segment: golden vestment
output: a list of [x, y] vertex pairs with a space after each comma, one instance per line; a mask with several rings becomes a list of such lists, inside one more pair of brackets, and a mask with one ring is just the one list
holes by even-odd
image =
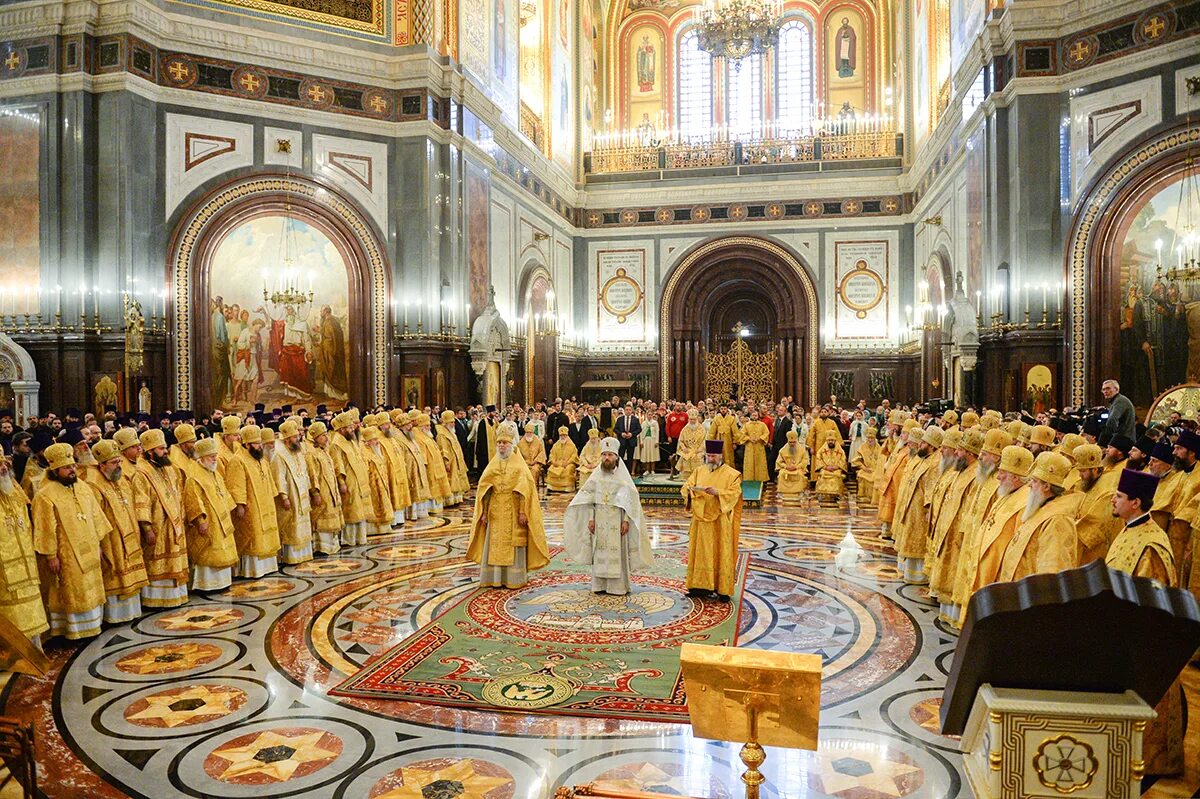
[[724, 463], [733, 466], [736, 446], [742, 441], [736, 418], [731, 414], [722, 414], [713, 419], [709, 437], [713, 440], [721, 440], [723, 444], [723, 451]]
[[453, 492], [450, 485], [444, 453], [433, 437], [422, 429], [414, 429], [414, 440], [418, 443], [425, 455], [430, 497], [439, 503], [443, 503]]
[[186, 466], [194, 460], [183, 451], [178, 443], [169, 447], [168, 455], [171, 465], [176, 468], [179, 473], [186, 476]]
[[932, 517], [933, 530], [931, 544], [927, 554], [925, 570], [930, 580], [929, 593], [947, 605], [952, 602], [959, 556], [965, 528], [962, 523], [969, 511], [977, 486], [978, 462], [973, 462], [960, 471], [953, 469], [947, 470], [945, 474], [951, 476], [950, 481], [936, 500], [937, 507]]
[[896, 503], [893, 532], [897, 554], [902, 559], [924, 559], [929, 541], [929, 518], [928, 509], [932, 501], [933, 489], [940, 476], [940, 458], [932, 452], [926, 458], [909, 457], [903, 478], [900, 482]]
[[[524, 547], [525, 573], [542, 568], [550, 561], [537, 489], [530, 472], [522, 459], [511, 454], [507, 459], [492, 458], [479, 478], [467, 558], [481, 566], [481, 574], [490, 567], [501, 567], [501, 576], [506, 576], [503, 568], [517, 565], [517, 548]], [[519, 520], [522, 513], [525, 517], [525, 525]], [[504, 583], [509, 588], [520, 587]]]
[[340, 533], [345, 523], [342, 514], [342, 498], [338, 486], [334, 464], [327, 450], [317, 447], [306, 447], [305, 458], [309, 473], [312, 493], [321, 497], [319, 505], [313, 504], [310, 499], [312, 528], [318, 533]]
[[579, 457], [579, 465], [577, 471], [577, 485], [581, 487], [595, 469], [599, 468], [602, 458], [599, 439], [589, 439], [580, 452]]
[[857, 497], [859, 504], [871, 504], [874, 500], [874, 481], [882, 459], [882, 451], [877, 443], [873, 443], [869, 439], [859, 447], [851, 461], [851, 465], [856, 469]]
[[344, 484], [348, 490], [342, 497], [342, 513], [346, 524], [355, 524], [365, 520], [371, 502], [368, 473], [361, 451], [361, 445], [356, 441], [347, 440], [340, 432], [331, 433], [328, 451], [338, 477]]
[[568, 438], [560, 438], [551, 449], [546, 478], [546, 483], [548, 490], [553, 491], [570, 492], [576, 490], [576, 470], [579, 460], [576, 445]]
[[[139, 523], [148, 523], [155, 534], [155, 542], [152, 549], [142, 548], [147, 574], [151, 582], [168, 581], [177, 586], [188, 584], [189, 569], [186, 534], [184, 524], [181, 492], [182, 476], [173, 466], [158, 467], [143, 458], [138, 463], [137, 469], [132, 478], [136, 515]], [[143, 604], [156, 605], [153, 601], [146, 597]]]
[[30, 501], [44, 482], [45, 469], [41, 466], [31, 457], [27, 461], [25, 470], [20, 484]]
[[694, 424], [689, 423], [681, 430], [678, 440], [676, 451], [677, 458], [675, 468], [679, 476], [685, 479], [690, 476], [691, 472], [704, 464], [706, 434], [703, 425], [698, 422]]
[[971, 576], [971, 585], [966, 604], [974, 593], [985, 586], [998, 581], [998, 576], [1003, 557], [1021, 522], [1021, 516], [1025, 510], [1030, 488], [1026, 485], [1002, 498], [998, 493], [990, 511], [983, 521], [974, 572]]
[[278, 492], [289, 500], [290, 508], [286, 509], [281, 506], [276, 507], [277, 523], [283, 558], [285, 563], [300, 563], [312, 558], [312, 536], [309, 474], [306, 461], [302, 452], [293, 452], [281, 443], [271, 463]]
[[907, 446], [903, 446], [897, 440], [894, 450], [882, 464], [882, 471], [874, 486], [878, 496], [876, 503], [878, 507], [878, 518], [883, 523], [892, 523], [895, 517], [896, 505], [900, 487], [910, 456]]
[[405, 458], [405, 467], [408, 478], [410, 502], [413, 505], [430, 500], [432, 496], [424, 450], [414, 438], [401, 431], [396, 439], [400, 450]]
[[54, 575], [40, 563], [41, 579], [46, 607], [51, 615], [68, 616], [86, 614], [94, 616], [94, 628], [81, 630], [69, 628], [52, 632], [61, 632], [68, 638], [86, 637], [99, 631], [105, 594], [101, 565], [101, 543], [111, 531], [95, 493], [90, 486], [80, 481], [68, 487], [51, 480], [46, 480], [33, 499], [32, 512], [35, 551], [48, 558], [57, 558], [60, 565], [60, 574]]
[[781, 449], [776, 462], [776, 468], [777, 494], [784, 496], [796, 496], [807, 490], [809, 483], [809, 454], [806, 447], [798, 441], [794, 444], [788, 443]]
[[123, 479], [111, 482], [96, 470], [96, 479], [89, 482], [96, 493], [101, 508], [111, 528], [111, 532], [101, 543], [104, 582], [106, 595], [126, 599], [140, 591], [149, 581], [142, 549], [140, 530], [136, 516], [134, 492], [131, 483]]
[[745, 481], [757, 481], [766, 482], [769, 478], [766, 450], [769, 434], [769, 430], [766, 424], [758, 420], [750, 420], [744, 426], [742, 430], [744, 441], [743, 464], [742, 474]]
[[1110, 545], [1123, 526], [1122, 519], [1113, 515], [1112, 501], [1120, 476], [1118, 472], [1103, 473], [1089, 491], [1070, 495], [1076, 502], [1074, 516], [1080, 551], [1078, 565], [1084, 565], [1095, 560], [1104, 559]]
[[252, 457], [247, 449], [243, 449], [227, 463], [225, 478], [226, 485], [234, 504], [244, 506], [245, 512], [240, 520], [234, 515], [235, 538], [239, 557], [270, 558], [277, 557], [280, 547], [275, 501], [278, 490], [270, 465], [265, 456], [258, 460]]
[[536, 483], [541, 483], [547, 462], [545, 447], [543, 441], [536, 436], [531, 439], [523, 437], [518, 441], [516, 447], [518, 454], [522, 457], [529, 469]]
[[370, 504], [366, 520], [380, 528], [385, 527], [389, 528], [393, 525], [395, 509], [392, 504], [388, 486], [388, 467], [381, 452], [377, 451], [368, 444], [363, 447], [363, 459], [367, 469], [370, 498]]
[[[188, 552], [191, 565], [216, 569], [232, 568], [238, 561], [238, 553], [235, 539], [235, 527], [231, 514], [235, 504], [231, 495], [220, 475], [194, 461], [189, 463], [185, 474], [184, 499], [184, 518], [190, 527], [188, 539]], [[203, 522], [207, 525], [206, 533], [200, 534], [198, 525]]]
[[19, 485], [14, 484], [9, 491], [0, 491], [0, 512], [3, 516], [0, 538], [0, 613], [30, 639], [49, 629], [41, 593], [34, 539], [29, 514], [29, 499]]
[[448, 477], [452, 494], [457, 495], [465, 494], [470, 488], [468, 472], [463, 451], [454, 429], [454, 425], [439, 424], [436, 428], [436, 440], [443, 453], [447, 467]]
[[961, 523], [963, 530], [958, 562], [955, 568], [953, 596], [953, 603], [961, 609], [953, 619], [956, 626], [961, 627], [965, 615], [962, 611], [970, 598], [979, 561], [984, 522], [998, 498], [999, 483], [994, 472], [981, 483], [977, 479], [973, 497]]
[[1034, 574], [1055, 573], [1079, 566], [1079, 545], [1074, 522], [1074, 503], [1065, 495], [1049, 499], [1028, 519], [1021, 521], [1002, 558], [997, 580], [1002, 582], [1019, 580]]
[[823, 446], [818, 449], [813, 456], [813, 472], [816, 481], [815, 488], [816, 493], [822, 495], [830, 495], [839, 497], [845, 494], [844, 478], [847, 467], [845, 452], [836, 443], [833, 449]]
[[[681, 491], [691, 510], [686, 585], [688, 589], [709, 590], [728, 597], [733, 594], [737, 578], [738, 544], [743, 503], [741, 474], [729, 464], [723, 464], [714, 469], [704, 466], [693, 471]], [[705, 493], [700, 489], [711, 488], [720, 492], [715, 496]]]
[[414, 503], [410, 491], [407, 458], [404, 445], [394, 436], [389, 431], [388, 435], [380, 437], [381, 449], [381, 455], [387, 467], [387, 481], [392, 505], [395, 510], [402, 511]]

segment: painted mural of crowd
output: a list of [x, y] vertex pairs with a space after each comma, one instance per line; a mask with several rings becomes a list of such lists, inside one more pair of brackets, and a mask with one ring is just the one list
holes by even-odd
[[345, 326], [329, 305], [276, 305], [265, 302], [252, 308], [225, 302], [222, 296], [215, 296], [211, 303], [211, 405], [226, 410], [247, 410], [259, 403], [287, 399], [337, 402], [346, 400], [348, 386]]
[[1122, 386], [1128, 386], [1129, 395], [1137, 408], [1147, 409], [1158, 394], [1175, 385], [1200, 380], [1200, 301], [1182, 290], [1178, 283], [1155, 279], [1147, 287], [1131, 280], [1123, 292], [1119, 316], [1119, 341]]

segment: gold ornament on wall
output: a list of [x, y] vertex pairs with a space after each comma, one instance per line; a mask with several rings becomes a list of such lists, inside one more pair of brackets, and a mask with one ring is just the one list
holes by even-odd
[[618, 268], [615, 276], [606, 281], [601, 289], [599, 299], [606, 311], [617, 318], [618, 324], [623, 324], [630, 315], [636, 311], [641, 304], [644, 297], [644, 292], [641, 287], [623, 268]]
[[837, 286], [838, 297], [842, 304], [855, 312], [856, 319], [865, 319], [868, 313], [882, 301], [885, 295], [885, 288], [882, 278], [870, 268], [865, 260], [859, 259]]
[[129, 375], [136, 375], [142, 373], [144, 366], [144, 341], [145, 323], [140, 302], [126, 294], [123, 297], [123, 310], [125, 333], [125, 372]]

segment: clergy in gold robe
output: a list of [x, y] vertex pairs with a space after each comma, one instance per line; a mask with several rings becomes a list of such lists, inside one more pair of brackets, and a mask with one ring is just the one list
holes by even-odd
[[[1149, 509], [1153, 504], [1159, 480], [1151, 474], [1125, 469], [1120, 474], [1112, 500], [1113, 513], [1124, 524], [1113, 540], [1105, 556], [1105, 563], [1109, 568], [1157, 581], [1166, 587], [1180, 587], [1171, 542], [1166, 532], [1152, 518]], [[1182, 688], [1178, 677], [1156, 706], [1157, 717], [1148, 724], [1143, 736], [1142, 760], [1145, 764], [1145, 774], [1159, 776], [1181, 773], [1184, 769], [1184, 733]]]
[[369, 531], [378, 534], [390, 534], [394, 510], [392, 506], [388, 486], [387, 464], [382, 453], [381, 433], [377, 427], [364, 427], [361, 432], [363, 443], [362, 456], [367, 469], [371, 501], [366, 520]]
[[1173, 451], [1176, 466], [1182, 473], [1175, 487], [1171, 520], [1166, 527], [1178, 565], [1181, 587], [1200, 589], [1196, 579], [1200, 577], [1200, 566], [1196, 565], [1195, 545], [1200, 542], [1200, 478], [1200, 435], [1185, 428], [1176, 439]]
[[1025, 510], [1021, 513], [1021, 521], [1003, 555], [996, 580], [1004, 582], [1016, 581], [1035, 574], [1056, 573], [1079, 566], [1079, 546], [1074, 519], [1075, 503], [1065, 494], [1064, 483], [1070, 468], [1070, 463], [1063, 455], [1050, 451], [1044, 451], [1037, 456], [1030, 474], [1029, 493]]
[[703, 465], [705, 456], [705, 447], [706, 433], [698, 411], [694, 408], [687, 411], [688, 421], [680, 432], [676, 447], [674, 470], [680, 479], [686, 480], [695, 469]]
[[1082, 444], [1073, 449], [1074, 461], [1072, 472], [1077, 475], [1075, 491], [1070, 494], [1075, 503], [1074, 517], [1080, 549], [1079, 565], [1085, 565], [1095, 560], [1103, 560], [1110, 545], [1122, 526], [1121, 520], [1112, 513], [1112, 501], [1121, 472], [1105, 472], [1103, 465], [1103, 452], [1097, 444]]
[[908, 420], [900, 427], [894, 427], [893, 431], [899, 431], [892, 439], [894, 449], [883, 464], [881, 473], [875, 487], [879, 497], [877, 503], [879, 520], [881, 524], [881, 537], [886, 538], [894, 538], [891, 528], [895, 521], [896, 505], [902, 480], [905, 474], [915, 446], [909, 446], [908, 439], [911, 432], [920, 428], [914, 420]]
[[407, 462], [408, 458], [399, 439], [399, 432], [392, 423], [390, 414], [382, 411], [364, 420], [369, 424], [373, 424], [380, 430], [380, 451], [388, 469], [388, 485], [391, 502], [394, 510], [392, 528], [403, 527], [412, 502]]
[[862, 507], [871, 505], [874, 500], [874, 481], [882, 456], [882, 450], [878, 443], [878, 435], [877, 428], [868, 426], [866, 429], [863, 442], [856, 451], [850, 465], [854, 468], [857, 487], [856, 493], [858, 505]]
[[546, 479], [546, 483], [548, 491], [563, 492], [572, 492], [577, 488], [576, 471], [579, 461], [578, 452], [574, 443], [569, 437], [569, 429], [564, 426], [558, 429], [559, 437], [550, 451]]
[[329, 453], [335, 468], [342, 501], [342, 512], [344, 523], [340, 542], [348, 547], [367, 544], [367, 517], [371, 504], [369, 477], [356, 433], [359, 423], [350, 411], [342, 411], [332, 419], [333, 433], [330, 438]]
[[806, 443], [813, 455], [810, 479], [815, 482], [817, 475], [816, 454], [823, 445], [827, 435], [832, 434], [836, 436], [836, 441], [840, 445], [842, 441], [841, 432], [836, 423], [830, 415], [832, 410], [826, 406], [819, 411], [809, 428]]
[[218, 443], [218, 472], [223, 478], [226, 465], [240, 450], [242, 437], [240, 431], [242, 420], [234, 415], [224, 415], [220, 423], [220, 432], [217, 437]]
[[429, 415], [415, 411], [410, 414], [414, 422], [413, 429], [414, 439], [421, 448], [425, 456], [431, 505], [430, 510], [434, 513], [439, 513], [444, 509], [445, 503], [452, 493], [444, 452], [432, 435], [431, 419]]
[[304, 459], [308, 466], [309, 493], [312, 510], [312, 523], [315, 550], [323, 555], [335, 555], [342, 549], [342, 528], [346, 525], [342, 515], [342, 493], [338, 486], [337, 470], [333, 464], [333, 458], [329, 457], [329, 431], [323, 422], [314, 422], [309, 426], [307, 435], [309, 445], [304, 450]]
[[809, 454], [805, 445], [799, 441], [798, 432], [793, 429], [786, 432], [786, 443], [780, 450], [776, 462], [776, 492], [781, 497], [794, 498], [799, 496], [809, 488]]
[[170, 463], [164, 435], [161, 430], [151, 429], [142, 433], [139, 439], [143, 453], [133, 477], [133, 491], [136, 514], [142, 537], [143, 552], [149, 583], [142, 591], [141, 601], [142, 607], [157, 608], [175, 607], [186, 603], [189, 572], [186, 532], [184, 526], [182, 499], [182, 477]]
[[173, 433], [176, 442], [169, 449], [169, 458], [171, 463], [181, 475], [186, 475], [186, 466], [195, 458], [194, 451], [197, 440], [194, 426], [186, 423], [181, 423], [174, 428]]
[[813, 456], [813, 470], [816, 480], [814, 490], [823, 504], [837, 504], [846, 493], [844, 480], [847, 469], [846, 455], [839, 442], [838, 435], [827, 432], [825, 438]]
[[1030, 492], [1028, 482], [1034, 459], [1027, 449], [1016, 443], [1003, 449], [997, 473], [998, 486], [996, 498], [987, 514], [982, 521], [978, 550], [964, 607], [968, 605], [971, 596], [980, 589], [997, 581], [1004, 554], [1023, 520], [1022, 516], [1026, 509]]
[[728, 406], [722, 406], [718, 415], [712, 422], [708, 435], [709, 440], [720, 440], [723, 444], [723, 454], [724, 464], [733, 469], [736, 448], [742, 441], [741, 432], [738, 427], [736, 418], [731, 412]]
[[943, 473], [951, 479], [938, 498], [932, 517], [932, 537], [926, 560], [926, 570], [930, 581], [929, 594], [939, 602], [939, 619], [952, 624], [957, 614], [953, 598], [961, 546], [966, 529], [962, 523], [969, 517], [969, 512], [977, 486], [978, 460], [984, 438], [981, 431], [973, 428], [962, 432], [952, 431], [943, 435], [943, 446], [949, 441], [955, 444], [952, 467]]
[[550, 559], [537, 488], [523, 459], [514, 455], [514, 431], [505, 425], [496, 429], [496, 455], [489, 461], [478, 482], [467, 558], [480, 565], [480, 585], [487, 587], [500, 586], [511, 589], [519, 588], [528, 583], [528, 573], [546, 566]]
[[456, 433], [454, 411], [446, 410], [440, 415], [440, 423], [436, 429], [436, 440], [443, 453], [446, 462], [448, 478], [452, 493], [446, 502], [446, 506], [455, 506], [461, 503], [470, 488], [465, 456]]
[[29, 498], [14, 478], [10, 460], [0, 455], [0, 551], [0, 614], [38, 646], [41, 634], [50, 629], [41, 593], [38, 564], [29, 512]]
[[303, 451], [302, 432], [295, 422], [285, 421], [280, 426], [276, 454], [270, 463], [278, 489], [277, 521], [281, 545], [279, 559], [286, 564], [298, 564], [313, 559], [313, 534], [311, 522], [310, 481], [307, 463]]
[[913, 428], [909, 434], [910, 456], [898, 490], [894, 523], [895, 548], [897, 553], [897, 565], [906, 583], [923, 584], [929, 582], [924, 570], [924, 561], [929, 543], [930, 511], [934, 488], [940, 476], [941, 459], [938, 454], [943, 436], [940, 428], [930, 427], [924, 430]]
[[738, 548], [743, 502], [740, 473], [724, 462], [725, 441], [709, 439], [706, 443], [705, 464], [692, 472], [681, 491], [691, 515], [686, 582], [688, 593], [694, 596], [715, 595], [718, 600], [728, 602], [734, 592], [737, 580]]
[[194, 457], [185, 467], [184, 500], [184, 515], [188, 528], [188, 549], [191, 572], [191, 589], [204, 592], [224, 590], [231, 585], [233, 569], [238, 563], [238, 554], [235, 536], [235, 527], [231, 514], [235, 505], [223, 479], [218, 473], [219, 445], [215, 439], [209, 438], [197, 442], [193, 452]]
[[141, 592], [149, 583], [141, 542], [141, 536], [136, 514], [134, 493], [131, 481], [122, 479], [123, 459], [116, 443], [103, 438], [93, 446], [92, 452], [97, 464], [91, 483], [111, 529], [110, 533], [101, 543], [102, 565], [106, 597], [104, 612], [104, 622], [112, 624], [132, 621], [142, 615]]
[[[999, 491], [998, 469], [1004, 448], [1011, 445], [1013, 440], [1007, 432], [993, 425], [985, 434], [978, 461], [979, 465], [973, 496], [962, 523], [963, 532], [958, 561], [955, 571], [953, 595], [954, 609], [951, 615], [952, 623], [960, 629], [965, 619], [965, 607], [972, 591], [972, 585], [979, 559], [979, 550], [984, 519], [988, 517]], [[995, 417], [985, 416], [984, 420], [995, 422]], [[985, 429], [981, 422], [980, 429]]]
[[432, 508], [432, 496], [425, 451], [418, 442], [414, 430], [414, 423], [407, 413], [401, 411], [398, 415], [392, 411], [393, 433], [404, 457], [411, 505], [405, 513], [410, 520], [428, 518]]
[[542, 485], [547, 462], [546, 448], [543, 440], [537, 436], [534, 428], [530, 426], [525, 429], [524, 434], [517, 443], [517, 452], [527, 465], [536, 484]]
[[769, 479], [769, 473], [767, 461], [767, 449], [770, 432], [766, 424], [752, 417], [742, 428], [742, 435], [744, 443], [742, 471], [743, 480], [765, 482]]
[[110, 528], [92, 488], [77, 478], [71, 444], [59, 443], [45, 448], [47, 467], [44, 481], [34, 497], [32, 511], [34, 548], [38, 555], [39, 570], [49, 623], [49, 635], [75, 639], [93, 637], [101, 631], [105, 593], [101, 564], [101, 543], [109, 534]]
[[600, 467], [602, 459], [600, 432], [599, 428], [591, 428], [588, 432], [588, 439], [579, 453], [579, 465], [577, 471], [577, 485], [581, 487], [586, 481], [594, 470]]
[[235, 537], [239, 558], [237, 576], [245, 578], [256, 578], [277, 571], [280, 545], [275, 499], [279, 496], [278, 486], [261, 446], [261, 433], [257, 426], [250, 425], [241, 429], [241, 445], [237, 453], [227, 461], [225, 469], [225, 482], [235, 506], [231, 514], [235, 528]]

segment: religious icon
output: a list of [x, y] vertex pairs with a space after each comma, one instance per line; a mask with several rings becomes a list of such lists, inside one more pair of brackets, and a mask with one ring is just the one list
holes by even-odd
[[655, 88], [656, 68], [656, 53], [654, 45], [651, 43], [648, 35], [643, 35], [642, 42], [637, 51], [636, 61], [639, 90], [644, 93], [652, 92]]
[[131, 299], [125, 294], [125, 370], [127, 374], [139, 374], [144, 366], [144, 320], [140, 302]]
[[494, 36], [493, 59], [493, 67], [495, 76], [499, 82], [504, 83], [507, 75], [507, 11], [506, 6], [507, 0], [496, 0], [496, 18]]
[[138, 393], [138, 412], [141, 414], [150, 414], [152, 411], [152, 394], [147, 382], [142, 379]]
[[425, 403], [424, 390], [424, 377], [419, 375], [404, 375], [402, 381], [402, 398], [407, 408], [423, 408]]
[[97, 418], [102, 418], [106, 407], [118, 405], [118, 386], [109, 375], [104, 374], [94, 386], [94, 411]]
[[842, 134], [846, 134], [854, 132], [855, 128], [856, 115], [854, 110], [849, 101], [844, 101], [842, 106], [837, 115], [837, 133]]
[[651, 147], [656, 139], [656, 129], [654, 125], [650, 120], [648, 113], [643, 113], [642, 122], [637, 126], [636, 131], [639, 144], [643, 147]]
[[838, 76], [842, 78], [854, 77], [856, 65], [856, 33], [849, 23], [848, 17], [843, 19], [835, 38], [835, 65], [838, 71]]

